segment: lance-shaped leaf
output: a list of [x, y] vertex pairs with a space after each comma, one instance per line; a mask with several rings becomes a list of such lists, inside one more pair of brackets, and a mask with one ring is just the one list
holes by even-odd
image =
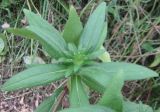
[[[97, 43], [99, 47], [101, 45], [100, 49], [105, 50], [105, 49], [102, 44], [103, 42], [107, 36], [108, 26], [107, 22], [105, 23], [106, 25], [105, 24], [104, 28], [101, 35], [102, 41], [99, 41], [99, 43]], [[106, 51], [101, 55], [100, 54], [99, 59], [103, 61], [101, 62], [111, 62], [110, 56], [108, 52]]]
[[[81, 78], [85, 84], [89, 86], [91, 88], [101, 93], [103, 93], [105, 89], [105, 87], [98, 82], [93, 78], [87, 77], [81, 77]], [[93, 75], [93, 77], [94, 77], [94, 76]]]
[[[7, 53], [8, 49], [8, 45], [6, 36], [4, 34], [0, 34], [0, 55], [5, 55]], [[0, 59], [1, 62], [3, 59]], [[3, 58], [2, 56], [1, 58]]]
[[58, 80], [65, 77], [65, 72], [67, 71], [66, 67], [61, 65], [55, 64], [43, 64], [45, 65], [41, 65], [30, 68], [21, 72], [16, 75], [15, 75], [8, 80], [2, 87], [1, 89], [7, 91], [13, 91], [19, 89], [25, 88], [29, 88], [35, 86], [45, 85], [57, 80]]
[[4, 41], [1, 37], [1, 34], [0, 37], [0, 56], [1, 54], [4, 49], [5, 45]]
[[107, 36], [108, 27], [108, 23], [106, 22], [105, 21], [104, 26], [102, 30], [101, 35], [99, 39], [99, 41], [97, 41], [96, 49], [100, 49], [101, 48], [104, 41]]
[[73, 108], [65, 109], [61, 111], [58, 112], [115, 112], [115, 111], [109, 108], [103, 107], [105, 106], [96, 105], [90, 106], [92, 105], [88, 106], [85, 106], [77, 108]]
[[121, 90], [123, 86], [124, 82], [123, 75], [123, 71], [119, 71], [119, 72], [117, 75], [116, 73], [112, 80], [110, 80], [110, 82], [107, 86], [107, 88], [104, 93], [102, 97], [99, 102], [99, 104], [110, 108], [117, 111], [118, 112], [122, 112], [123, 110], [123, 97], [121, 93]]
[[[155, 72], [145, 67], [138, 65], [129, 63], [121, 62], [108, 62], [106, 63], [100, 63], [94, 64], [90, 66], [86, 67], [84, 67], [81, 69], [79, 74], [81, 74], [83, 78], [82, 79], [86, 78], [85, 79], [86, 81], [84, 82], [90, 82], [86, 84], [88, 84], [94, 89], [100, 92], [104, 92], [101, 90], [104, 90], [106, 86], [107, 85], [108, 85], [110, 81], [113, 77], [114, 75], [118, 74], [120, 70], [123, 70], [123, 74], [125, 82], [127, 80], [138, 80], [147, 78], [156, 77], [159, 75]], [[91, 83], [100, 86], [98, 89], [97, 86], [91, 86]], [[102, 89], [99, 89], [100, 88]]]
[[64, 89], [60, 88], [56, 90], [55, 90], [53, 94], [41, 103], [35, 111], [36, 112], [53, 112], [53, 109], [58, 97], [62, 91]]
[[79, 38], [83, 29], [83, 27], [79, 17], [76, 12], [75, 8], [72, 6], [70, 8], [69, 17], [67, 22], [64, 28], [63, 36], [66, 41], [66, 42], [71, 43], [73, 43], [78, 44]]
[[38, 38], [39, 41], [46, 43], [50, 46], [52, 47], [52, 52], [54, 52], [56, 58], [57, 57], [62, 56], [65, 54], [63, 53], [65, 50], [67, 45], [66, 45], [65, 41], [59, 32], [46, 21], [39, 16], [40, 15], [35, 14], [32, 12], [28, 10], [25, 9], [23, 10], [27, 19], [29, 23], [29, 27], [28, 25], [27, 29], [33, 32], [41, 38]]
[[[124, 112], [153, 112], [153, 109], [149, 106], [141, 103], [137, 104], [133, 102], [127, 101], [125, 101], [124, 104]], [[158, 110], [157, 112], [159, 112]]]
[[47, 52], [49, 52], [47, 53], [51, 55], [49, 56], [56, 57], [55, 52], [53, 52], [53, 50], [52, 46], [45, 41], [42, 40], [41, 37], [40, 37], [36, 34], [29, 30], [25, 28], [20, 28], [22, 29], [16, 28], [17, 29], [12, 28], [8, 28], [7, 31], [14, 34], [15, 35], [28, 38], [29, 39], [35, 39], [39, 41]]
[[89, 104], [88, 98], [83, 86], [83, 84], [82, 84], [80, 76], [72, 76], [71, 78], [71, 82], [70, 95], [69, 100], [70, 98], [70, 106], [72, 107], [76, 107], [85, 106]]
[[99, 49], [102, 43], [103, 43], [104, 39], [102, 35], [103, 30], [106, 29], [103, 27], [106, 27], [105, 21], [106, 9], [106, 3], [104, 2], [100, 4], [90, 16], [85, 26], [81, 36], [79, 45], [79, 49], [84, 49], [89, 50], [91, 49], [92, 51], [96, 49], [96, 51], [98, 47]]

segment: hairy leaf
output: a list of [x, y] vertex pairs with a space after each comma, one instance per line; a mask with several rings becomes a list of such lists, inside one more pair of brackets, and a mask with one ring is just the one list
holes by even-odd
[[155, 67], [160, 64], [160, 54], [156, 54], [154, 61], [151, 63], [150, 67]]
[[62, 88], [58, 88], [60, 89], [55, 90], [53, 94], [42, 102], [35, 111], [36, 112], [52, 112], [52, 110], [56, 101], [58, 96], [59, 96], [62, 91]]
[[46, 44], [47, 44], [52, 47], [52, 52], [54, 52], [56, 58], [57, 57], [65, 55], [62, 53], [66, 50], [67, 44], [66, 45], [65, 41], [59, 32], [46, 21], [39, 16], [40, 15], [35, 14], [32, 12], [28, 10], [25, 9], [23, 10], [27, 19], [29, 23], [29, 27], [27, 27], [27, 29], [33, 32], [41, 38], [38, 38], [39, 41], [40, 39], [40, 41], [45, 43]]
[[70, 95], [69, 100], [70, 98], [70, 106], [72, 107], [76, 107], [85, 106], [89, 104], [88, 97], [86, 93], [82, 84], [81, 79], [79, 76], [72, 76], [71, 78], [71, 82]]
[[106, 28], [105, 20], [106, 10], [105, 12], [106, 8], [106, 3], [104, 2], [100, 4], [95, 10], [89, 18], [86, 24], [81, 36], [79, 45], [79, 49], [82, 49], [91, 50], [91, 51], [99, 49], [104, 40], [104, 36], [102, 36], [102, 33], [104, 29], [105, 26]]
[[24, 88], [29, 88], [35, 86], [45, 85], [57, 80], [61, 79], [61, 78], [65, 77], [65, 72], [67, 71], [65, 67], [61, 65], [55, 64], [43, 64], [45, 65], [41, 65], [30, 68], [21, 72], [16, 75], [15, 75], [11, 78], [2, 86], [2, 90], [9, 91], [11, 91]]
[[64, 28], [63, 36], [66, 41], [66, 42], [70, 43], [74, 43], [77, 44], [79, 40], [80, 35], [83, 29], [83, 27], [79, 17], [76, 12], [75, 8], [72, 6], [70, 8], [69, 17], [67, 22]]
[[145, 67], [138, 65], [129, 63], [121, 62], [108, 62], [106, 63], [98, 63], [91, 65], [93, 66], [84, 67], [81, 69], [79, 74], [81, 74], [83, 78], [84, 80], [84, 78], [89, 81], [96, 84], [101, 85], [100, 87], [98, 89], [97, 86], [92, 86], [92, 88], [100, 92], [103, 92], [98, 90], [101, 90], [99, 89], [100, 88], [104, 90], [107, 85], [108, 85], [110, 81], [113, 77], [115, 75], [119, 73], [119, 71], [123, 71], [124, 80], [138, 80], [147, 78], [156, 77], [159, 75], [155, 72]]
[[115, 112], [115, 111], [109, 108], [104, 107], [104, 106], [95, 105], [93, 106], [86, 106], [77, 108], [73, 108], [65, 109], [61, 111], [58, 112]]

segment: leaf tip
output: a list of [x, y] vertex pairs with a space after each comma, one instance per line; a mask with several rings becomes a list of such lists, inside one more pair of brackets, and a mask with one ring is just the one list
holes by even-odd
[[101, 2], [100, 5], [106, 6], [106, 2]]
[[1, 91], [7, 91], [6, 87], [4, 86], [6, 85], [2, 85], [0, 88]]
[[159, 75], [156, 71], [154, 76], [156, 77], [159, 77]]
[[70, 7], [70, 10], [75, 10], [74, 6], [72, 4]]
[[24, 8], [23, 11], [25, 14], [29, 12], [29, 10]]
[[101, 2], [99, 5], [99, 7], [103, 7], [106, 8], [106, 2]]
[[5, 82], [0, 88], [1, 91], [5, 91], [9, 92], [10, 91], [14, 91], [13, 87], [12, 89], [10, 85], [8, 85], [8, 82]]

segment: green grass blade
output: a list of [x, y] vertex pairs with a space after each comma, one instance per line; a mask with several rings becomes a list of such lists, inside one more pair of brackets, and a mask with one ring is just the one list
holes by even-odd
[[65, 12], [69, 12], [69, 8], [67, 4], [62, 0], [58, 0], [56, 1], [60, 3], [59, 4], [63, 5], [61, 6], [67, 11]]

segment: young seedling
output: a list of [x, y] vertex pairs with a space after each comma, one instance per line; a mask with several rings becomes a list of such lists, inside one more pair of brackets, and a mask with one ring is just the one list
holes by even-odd
[[[52, 26], [48, 22], [44, 20], [38, 15], [26, 9], [23, 10], [29, 24], [26, 28], [16, 29], [9, 28], [7, 31], [16, 35], [17, 35], [38, 40], [48, 53], [51, 57], [57, 60], [55, 63], [39, 65], [29, 68], [15, 75], [11, 78], [0, 88], [4, 91], [14, 91], [19, 89], [30, 88], [36, 86], [40, 86], [49, 84], [55, 81], [63, 79], [67, 80], [67, 84], [65, 83], [64, 88], [59, 88], [55, 90], [52, 96], [47, 99], [37, 108], [36, 112], [50, 112], [55, 111], [66, 112], [143, 112], [153, 112], [150, 107], [142, 104], [136, 104], [123, 99], [121, 92], [123, 85], [124, 81], [133, 80], [137, 80], [154, 77], [158, 77], [157, 73], [145, 67], [139, 65], [123, 62], [104, 62], [96, 61], [97, 59], [101, 59], [105, 51], [101, 47], [105, 39], [107, 32], [107, 10], [106, 3], [102, 2], [94, 11], [90, 16], [86, 24], [83, 28], [80, 18], [77, 14], [75, 9], [71, 5], [68, 20], [64, 28], [63, 35], [59, 32]], [[103, 94], [101, 99], [94, 105], [90, 105], [89, 100], [88, 91], [86, 91], [86, 85], [90, 88]], [[65, 94], [64, 93], [67, 89], [69, 92], [69, 101], [70, 107], [69, 109], [59, 110], [58, 105]], [[141, 111], [140, 111], [139, 107], [141, 107]]]

